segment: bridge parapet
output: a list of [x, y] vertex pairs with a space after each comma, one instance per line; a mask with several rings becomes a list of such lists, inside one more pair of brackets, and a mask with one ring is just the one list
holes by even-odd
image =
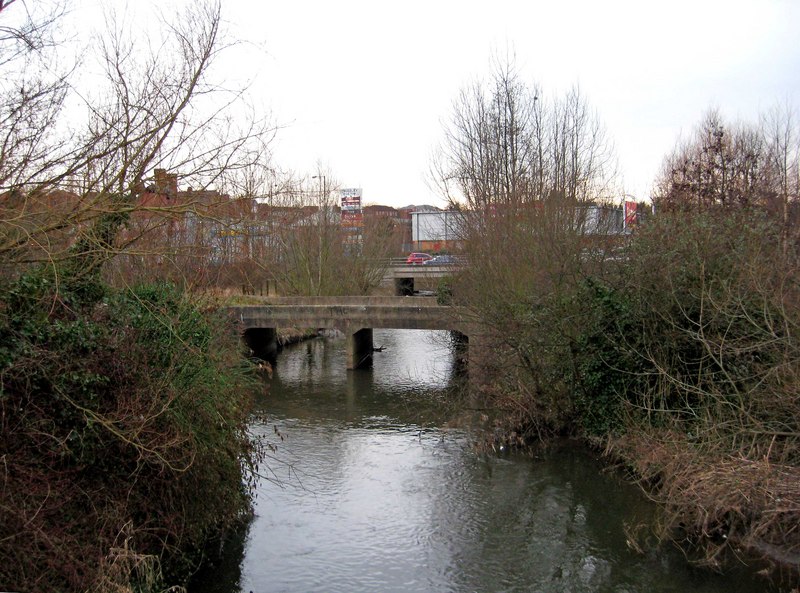
[[263, 297], [250, 297], [259, 301], [255, 306], [274, 305], [284, 305], [293, 306], [297, 305], [310, 306], [384, 306], [399, 307], [412, 305], [417, 307], [438, 306], [435, 297], [429, 296], [422, 297], [418, 296], [326, 296], [313, 297], [289, 296], [273, 297], [265, 296]]
[[429, 278], [438, 278], [452, 275], [459, 271], [462, 267], [453, 264], [439, 265], [398, 265], [387, 268], [385, 275], [385, 279], [410, 277]]
[[270, 303], [228, 307], [229, 312], [241, 323], [243, 329], [271, 327], [301, 327], [339, 329], [343, 331], [367, 327], [376, 328], [421, 329], [450, 329], [464, 332], [467, 321], [463, 312], [454, 307], [437, 305], [434, 299], [405, 299], [405, 303], [395, 304], [375, 304], [351, 302], [342, 304], [311, 304], [298, 302], [286, 304]]

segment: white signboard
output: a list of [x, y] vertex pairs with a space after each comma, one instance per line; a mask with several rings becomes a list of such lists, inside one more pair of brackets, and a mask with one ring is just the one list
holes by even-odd
[[412, 212], [412, 241], [416, 242], [423, 241], [451, 241], [458, 240], [462, 238], [464, 220], [463, 216], [460, 212], [450, 211], [433, 211], [429, 212]]
[[361, 211], [361, 202], [362, 192], [361, 188], [348, 188], [340, 190], [341, 200], [341, 207], [343, 211]]

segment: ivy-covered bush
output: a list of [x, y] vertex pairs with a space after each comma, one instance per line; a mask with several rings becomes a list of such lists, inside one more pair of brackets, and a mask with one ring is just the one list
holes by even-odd
[[235, 524], [249, 508], [248, 476], [255, 452], [246, 430], [252, 378], [241, 361], [238, 342], [229, 322], [208, 306], [185, 297], [173, 285], [159, 284], [120, 290], [73, 290], [74, 277], [59, 277], [44, 267], [5, 284], [0, 292], [0, 569], [0, 585], [6, 590], [35, 591], [129, 590], [133, 584], [156, 587], [166, 573], [172, 583], [186, 577], [195, 553], [214, 537]]
[[770, 563], [796, 575], [800, 568], [793, 554], [798, 549], [800, 433], [800, 351], [796, 337], [800, 328], [800, 294], [797, 281], [798, 261], [794, 246], [782, 240], [780, 226], [759, 211], [708, 211], [688, 216], [661, 214], [635, 235], [617, 274], [608, 276], [605, 283], [589, 282], [583, 328], [574, 353], [579, 388], [575, 393], [576, 416], [586, 433], [606, 436], [610, 449], [627, 462], [663, 504], [662, 535], [695, 545], [701, 561], [718, 567], [728, 555], [747, 553], [768, 558]]

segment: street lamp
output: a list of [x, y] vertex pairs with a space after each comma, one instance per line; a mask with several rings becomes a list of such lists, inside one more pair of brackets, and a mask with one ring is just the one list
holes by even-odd
[[[320, 231], [327, 227], [328, 217], [328, 205], [324, 194], [326, 182], [326, 175], [314, 175], [311, 179], [320, 179], [320, 194], [321, 203], [317, 214], [320, 227]], [[324, 232], [317, 233], [319, 240], [316, 294], [321, 295], [323, 259], [323, 236]], [[324, 221], [320, 215], [324, 215]]]
[[316, 175], [311, 177], [313, 178], [311, 179], [320, 179], [320, 194], [321, 198], [325, 198], [326, 176], [324, 175]]

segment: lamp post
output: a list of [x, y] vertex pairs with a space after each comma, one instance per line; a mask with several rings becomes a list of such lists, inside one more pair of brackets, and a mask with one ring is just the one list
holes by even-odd
[[[323, 259], [323, 235], [327, 230], [328, 217], [327, 204], [323, 202], [320, 206], [317, 212], [318, 222], [320, 226], [318, 234], [319, 240], [318, 260], [317, 271], [317, 279], [316, 296], [321, 294]], [[320, 199], [324, 202], [325, 193], [326, 179], [325, 175], [316, 175], [311, 178], [320, 180]]]
[[316, 175], [311, 177], [313, 178], [311, 179], [320, 179], [320, 197], [323, 198], [325, 197], [326, 180], [326, 176], [324, 175]]

